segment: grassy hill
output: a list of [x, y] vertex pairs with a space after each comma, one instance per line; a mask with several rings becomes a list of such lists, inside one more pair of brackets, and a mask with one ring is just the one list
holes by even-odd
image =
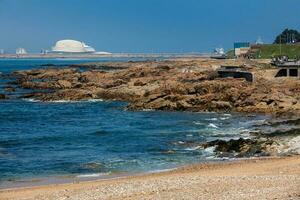
[[[261, 58], [271, 58], [275, 56], [279, 56], [280, 54], [280, 45], [278, 44], [269, 44], [267, 45], [263, 45], [260, 47], [260, 51], [258, 53], [258, 57]], [[281, 55], [287, 55], [289, 58], [300, 57], [300, 45], [287, 45], [283, 44], [285, 45], [281, 45]]]
[[[254, 57], [264, 59], [268, 59], [273, 57], [280, 56], [280, 45], [278, 44], [265, 44], [267, 45], [256, 46], [255, 49]], [[282, 44], [281, 47], [281, 55], [286, 55], [290, 58], [300, 57], [300, 44], [294, 45], [290, 45]], [[234, 50], [231, 50], [227, 52], [227, 57], [230, 58], [234, 58]]]

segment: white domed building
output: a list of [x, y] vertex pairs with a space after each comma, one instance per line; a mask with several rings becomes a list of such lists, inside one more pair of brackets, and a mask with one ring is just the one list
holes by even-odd
[[92, 47], [87, 45], [83, 42], [78, 41], [74, 40], [59, 40], [61, 41], [57, 41], [54, 47], [52, 47], [52, 52], [57, 53], [95, 53], [95, 49]]

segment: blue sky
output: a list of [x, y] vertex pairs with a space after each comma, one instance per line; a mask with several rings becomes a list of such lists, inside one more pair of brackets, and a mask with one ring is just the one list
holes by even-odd
[[0, 47], [8, 51], [13, 51], [18, 47], [23, 47], [32, 52], [38, 52], [42, 49], [50, 49], [58, 39], [74, 39], [83, 41], [100, 51], [121, 52], [206, 52], [216, 47], [232, 48], [234, 41], [255, 41], [260, 35], [264, 42], [272, 42], [275, 36], [285, 28], [292, 28], [300, 30], [300, 0], [0, 0]]

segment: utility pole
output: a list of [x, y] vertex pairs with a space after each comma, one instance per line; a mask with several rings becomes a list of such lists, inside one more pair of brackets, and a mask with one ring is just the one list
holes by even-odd
[[282, 44], [281, 38], [281, 34], [280, 37], [280, 57], [282, 53], [282, 47], [281, 44], [282, 46], [281, 42]]

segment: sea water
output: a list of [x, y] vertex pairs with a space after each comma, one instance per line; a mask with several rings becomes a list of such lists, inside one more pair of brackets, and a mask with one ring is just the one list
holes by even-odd
[[[126, 110], [127, 102], [94, 100], [90, 101], [67, 102], [63, 101], [55, 102], [42, 102], [17, 98], [18, 94], [25, 91], [19, 89], [8, 100], [0, 100], [0, 187], [6, 187], [2, 183], [36, 178], [65, 176], [84, 177], [123, 173], [134, 173], [164, 170], [184, 165], [215, 159], [215, 153], [213, 148], [203, 149], [200, 144], [206, 141], [221, 139], [229, 140], [233, 138], [246, 137], [256, 123], [266, 119], [265, 116], [256, 115], [205, 113], [146, 111], [131, 112]], [[86, 62], [91, 60], [12, 60], [0, 60], [0, 72], [5, 74], [12, 71], [37, 68], [49, 63], [65, 65]], [[0, 79], [0, 93], [5, 93], [4, 89], [8, 80]]]

